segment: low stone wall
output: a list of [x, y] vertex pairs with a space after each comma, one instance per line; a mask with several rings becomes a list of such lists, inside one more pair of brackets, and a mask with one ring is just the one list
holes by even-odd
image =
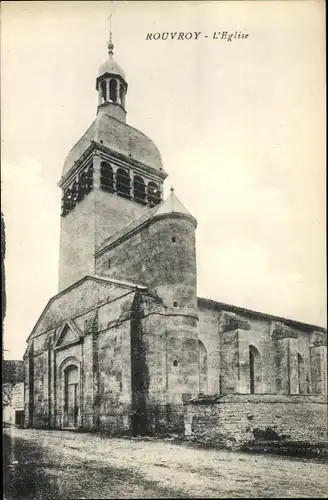
[[191, 401], [185, 408], [185, 416], [186, 430], [191, 426], [191, 438], [203, 444], [227, 447], [238, 448], [247, 443], [268, 442], [273, 441], [304, 442], [314, 445], [321, 445], [327, 442], [327, 401], [323, 396], [293, 395], [288, 396], [280, 395], [229, 395], [221, 397], [198, 399]]

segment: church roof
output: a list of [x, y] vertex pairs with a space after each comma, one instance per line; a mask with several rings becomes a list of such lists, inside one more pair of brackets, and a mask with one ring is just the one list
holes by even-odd
[[186, 216], [192, 219], [196, 227], [197, 221], [186, 208], [175, 194], [173, 188], [171, 190], [170, 195], [160, 204], [146, 211], [137, 218], [112, 235], [103, 242], [102, 243], [96, 253], [100, 253], [111, 244], [135, 231], [144, 224], [149, 223], [155, 218], [171, 214], [178, 214]]
[[98, 74], [99, 77], [107, 73], [118, 75], [122, 77], [125, 81], [125, 73], [123, 70], [115, 60], [111, 57], [109, 57], [109, 59], [100, 66]]
[[137, 284], [126, 281], [95, 275], [87, 275], [49, 299], [27, 340], [27, 342], [36, 334], [48, 331], [68, 318], [78, 317], [82, 315], [87, 309], [103, 303], [107, 303], [111, 300], [115, 300], [122, 296], [122, 289], [126, 290], [131, 293], [125, 295], [133, 294], [137, 290], [146, 291], [148, 288], [141, 284]]
[[170, 193], [170, 194], [165, 200], [165, 201], [160, 204], [155, 213], [155, 215], [166, 214], [174, 212], [191, 216], [190, 212], [189, 212], [183, 204], [175, 194], [173, 188], [171, 188]]
[[238, 306], [217, 301], [207, 298], [201, 297], [197, 297], [198, 306], [203, 306], [211, 308], [217, 310], [222, 310], [230, 312], [234, 312], [239, 314], [248, 316], [257, 319], [272, 320], [276, 321], [281, 322], [290, 327], [307, 331], [313, 331], [326, 332], [325, 328], [321, 326], [305, 323], [298, 321], [275, 315], [271, 314], [253, 310]]
[[106, 113], [100, 113], [88, 129], [71, 150], [65, 160], [62, 175], [65, 176], [75, 163], [89, 147], [93, 141], [99, 143], [108, 148], [129, 158], [134, 159], [147, 166], [163, 172], [163, 168], [162, 159], [159, 151], [153, 141], [140, 131], [120, 121]]

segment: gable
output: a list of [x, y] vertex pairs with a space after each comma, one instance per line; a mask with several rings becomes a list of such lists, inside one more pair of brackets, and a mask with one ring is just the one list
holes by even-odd
[[36, 336], [58, 327], [69, 318], [80, 316], [85, 313], [117, 298], [124, 294], [135, 292], [137, 286], [117, 281], [99, 277], [87, 276], [50, 299], [30, 335], [28, 340]]
[[77, 327], [73, 320], [66, 320], [63, 324], [58, 331], [54, 345], [54, 348], [59, 348], [71, 344], [76, 343], [80, 341], [82, 337], [82, 333]]

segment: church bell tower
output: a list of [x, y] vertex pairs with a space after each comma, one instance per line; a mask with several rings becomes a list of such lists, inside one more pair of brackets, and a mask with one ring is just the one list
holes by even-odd
[[62, 191], [60, 242], [59, 290], [63, 290], [86, 275], [95, 273], [95, 253], [103, 241], [137, 218], [144, 212], [162, 201], [163, 182], [167, 175], [164, 171], [161, 156], [153, 141], [141, 132], [126, 123], [126, 97], [128, 85], [124, 72], [114, 59], [114, 47], [110, 33], [108, 45], [108, 60], [100, 66], [96, 82], [96, 88], [98, 95], [97, 116], [86, 132], [73, 147], [65, 160], [61, 178], [58, 184]]

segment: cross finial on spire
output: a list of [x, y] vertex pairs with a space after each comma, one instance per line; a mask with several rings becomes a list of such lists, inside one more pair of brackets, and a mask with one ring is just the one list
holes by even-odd
[[114, 1], [111, 1], [110, 4], [110, 14], [108, 20], [109, 18], [109, 33], [108, 52], [110, 57], [114, 56], [113, 55], [114, 43], [113, 45], [112, 38], [112, 17], [115, 13], [115, 8]]

